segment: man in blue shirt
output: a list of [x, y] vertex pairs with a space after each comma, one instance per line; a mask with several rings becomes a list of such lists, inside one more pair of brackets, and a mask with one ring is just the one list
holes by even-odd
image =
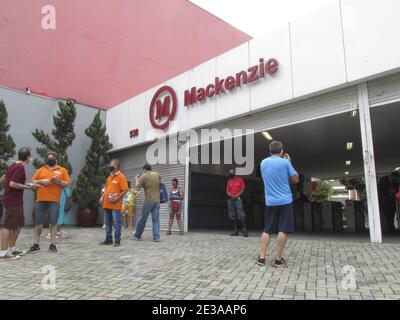
[[260, 254], [257, 260], [257, 264], [264, 265], [267, 251], [271, 238], [271, 234], [278, 234], [277, 241], [277, 250], [273, 266], [286, 268], [287, 264], [282, 255], [287, 242], [287, 233], [294, 233], [294, 217], [292, 204], [293, 198], [290, 187], [290, 182], [295, 183], [299, 183], [299, 176], [291, 164], [289, 155], [283, 152], [283, 144], [279, 141], [272, 141], [269, 146], [271, 157], [264, 159], [261, 163], [260, 171], [264, 182], [266, 206], [265, 213], [265, 223], [264, 230], [261, 237]]

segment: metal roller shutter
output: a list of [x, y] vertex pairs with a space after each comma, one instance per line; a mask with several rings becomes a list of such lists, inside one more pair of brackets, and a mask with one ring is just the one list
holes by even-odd
[[369, 99], [371, 107], [374, 107], [395, 102], [400, 101], [400, 73], [392, 75], [378, 79], [368, 82]]
[[[142, 174], [142, 167], [146, 162], [146, 152], [148, 144], [137, 147], [112, 154], [112, 157], [119, 159], [121, 163], [121, 169], [128, 181], [134, 184], [136, 174]], [[168, 164], [166, 165], [153, 165], [152, 169], [161, 175], [163, 183], [165, 183], [168, 191], [169, 192], [171, 188], [171, 180], [176, 177], [183, 192], [185, 189], [185, 166], [180, 164]], [[162, 231], [167, 230], [169, 217], [169, 203], [161, 204], [160, 211], [160, 228]], [[141, 193], [136, 200], [136, 222], [140, 220], [144, 199], [144, 193], [141, 189]], [[146, 230], [151, 230], [152, 226], [151, 215], [149, 215], [146, 226]], [[183, 206], [181, 212], [182, 222], [184, 225], [184, 202], [182, 202]], [[172, 231], [178, 231], [178, 227], [175, 220]]]

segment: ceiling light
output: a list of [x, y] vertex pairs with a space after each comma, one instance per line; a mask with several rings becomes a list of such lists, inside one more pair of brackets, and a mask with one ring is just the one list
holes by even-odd
[[262, 134], [266, 140], [271, 141], [273, 140], [272, 136], [266, 131], [262, 132]]
[[345, 175], [349, 175], [349, 171], [347, 171], [346, 170]]
[[331, 182], [335, 182], [335, 180], [333, 179], [328, 180]]
[[395, 171], [400, 171], [400, 167], [398, 167], [393, 170]]
[[354, 110], [349, 112], [348, 111], [348, 115], [351, 117], [356, 117], [358, 115], [358, 111], [357, 110]]
[[346, 163], [347, 166], [350, 166], [351, 165], [351, 161], [349, 160], [347, 160]]
[[347, 150], [352, 150], [353, 146], [353, 142], [347, 142], [346, 147]]

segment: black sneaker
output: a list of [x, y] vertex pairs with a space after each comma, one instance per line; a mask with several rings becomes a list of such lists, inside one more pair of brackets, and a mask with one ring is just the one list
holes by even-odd
[[29, 249], [27, 253], [32, 253], [40, 251], [40, 246], [37, 244], [33, 244], [35, 245], [32, 245], [30, 249]]
[[168, 232], [165, 234], [170, 235], [173, 233], [171, 231], [166, 231]]
[[229, 235], [233, 236], [239, 236], [239, 230], [235, 230], [234, 232]]
[[49, 248], [49, 252], [52, 253], [57, 253], [58, 251], [55, 244], [50, 244]]
[[106, 240], [101, 242], [100, 241], [99, 245], [113, 245], [113, 242], [111, 241]]
[[259, 255], [258, 258], [256, 260], [256, 264], [261, 265], [259, 266], [264, 266], [265, 264], [265, 258], [261, 258]]
[[245, 229], [242, 229], [243, 238], [244, 237], [248, 237], [248, 234], [247, 229], [243, 228]]
[[179, 231], [179, 235], [182, 235], [183, 237], [184, 233], [183, 231]]
[[282, 257], [281, 260], [276, 260], [276, 258], [272, 266], [276, 268], [286, 268], [288, 267], [286, 262]]
[[120, 247], [121, 243], [119, 242], [115, 242], [114, 245], [114, 247]]

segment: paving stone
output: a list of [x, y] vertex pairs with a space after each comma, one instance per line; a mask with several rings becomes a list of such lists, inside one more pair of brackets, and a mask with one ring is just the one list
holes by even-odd
[[[104, 230], [97, 228], [86, 229], [76, 228], [66, 228], [68, 237], [58, 241], [59, 252], [51, 255], [45, 251], [25, 256], [18, 261], [0, 261], [0, 299], [31, 299], [36, 300], [57, 299], [61, 300], [110, 299], [163, 299], [181, 300], [186, 299], [253, 299], [278, 300], [355, 299], [400, 300], [400, 243], [371, 244], [366, 237], [320, 236], [300, 234], [290, 236], [285, 256], [289, 269], [273, 269], [269, 258], [266, 266], [262, 267], [255, 264], [254, 258], [258, 252], [259, 234], [251, 234], [248, 239], [230, 237], [223, 233], [203, 232], [190, 232], [183, 237], [173, 236], [164, 239], [156, 246], [151, 240], [151, 233], [147, 230], [141, 242], [132, 241], [130, 233], [124, 231], [121, 248], [97, 246], [98, 242], [104, 237]], [[342, 283], [345, 275], [342, 268], [351, 264], [355, 269], [356, 289], [346, 290]], [[55, 290], [45, 290], [41, 282], [48, 274], [42, 272], [44, 266], [53, 266], [56, 271]], [[23, 228], [17, 247], [25, 249], [30, 247], [33, 229]], [[277, 245], [273, 239], [270, 249], [270, 258]]]

